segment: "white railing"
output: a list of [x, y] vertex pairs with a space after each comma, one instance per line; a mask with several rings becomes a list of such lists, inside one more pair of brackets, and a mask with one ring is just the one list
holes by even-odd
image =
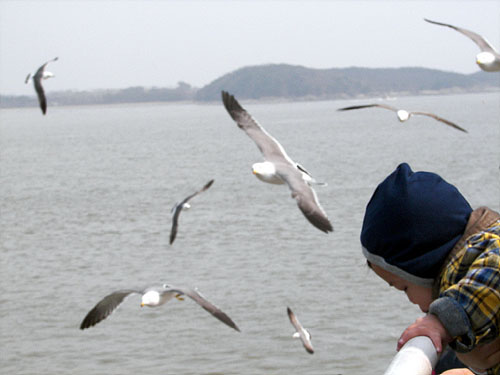
[[435, 348], [430, 338], [423, 336], [419, 336], [411, 339], [402, 347], [393, 359], [386, 371], [383, 375], [432, 375], [432, 370], [438, 360], [438, 356]]

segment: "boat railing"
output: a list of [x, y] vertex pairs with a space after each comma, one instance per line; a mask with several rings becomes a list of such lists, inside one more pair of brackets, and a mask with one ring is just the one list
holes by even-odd
[[430, 338], [425, 336], [419, 336], [411, 339], [403, 346], [395, 356], [384, 374], [385, 375], [431, 375], [432, 371], [438, 360], [438, 354]]

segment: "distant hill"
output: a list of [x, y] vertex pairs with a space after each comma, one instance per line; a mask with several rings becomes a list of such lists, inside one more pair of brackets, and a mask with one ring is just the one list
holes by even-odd
[[[179, 82], [177, 88], [154, 88], [134, 87], [112, 90], [74, 91], [56, 91], [47, 93], [49, 105], [113, 104], [118, 103], [192, 101], [220, 101], [220, 91], [225, 90], [242, 99], [262, 99], [275, 98], [293, 100], [314, 100], [344, 98], [428, 94], [432, 93], [439, 94], [467, 92], [500, 91], [500, 74], [479, 72], [468, 75], [417, 67], [399, 68], [365, 68], [355, 67], [347, 68], [315, 69], [284, 64], [265, 65], [245, 67], [227, 74], [200, 88], [195, 88], [184, 82]], [[30, 96], [0, 96], [0, 107], [13, 107], [38, 106], [34, 93]]]
[[480, 72], [468, 75], [422, 68], [364, 68], [354, 67], [348, 68], [314, 69], [283, 64], [273, 64], [260, 66], [244, 67], [221, 77], [196, 92], [196, 99], [202, 101], [220, 99], [220, 90], [226, 90], [236, 95], [240, 98], [257, 99], [262, 98], [320, 99], [386, 95], [395, 94], [416, 94], [432, 92], [456, 92], [479, 91], [500, 89], [500, 74]]
[[[49, 106], [110, 104], [142, 102], [159, 102], [182, 101], [190, 101], [194, 100], [197, 89], [184, 82], [179, 82], [177, 88], [157, 88], [131, 87], [123, 89], [103, 89], [87, 91], [75, 91], [71, 90], [63, 91], [46, 91], [46, 94]], [[0, 107], [25, 107], [38, 106], [38, 101], [34, 94], [30, 96], [0, 96]]]

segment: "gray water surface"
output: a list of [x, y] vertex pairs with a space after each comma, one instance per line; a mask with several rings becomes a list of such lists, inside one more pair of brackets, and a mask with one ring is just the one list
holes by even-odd
[[[336, 231], [327, 235], [310, 225], [298, 209], [287, 188], [262, 183], [251, 174], [251, 164], [262, 159], [256, 146], [232, 121], [221, 104], [132, 104], [112, 106], [50, 107], [44, 117], [37, 108], [0, 110], [0, 230], [1, 242], [0, 365], [4, 374], [344, 374], [383, 373], [393, 356], [400, 333], [422, 313], [402, 293], [392, 289], [368, 270], [360, 250], [359, 235], [365, 206], [377, 184], [405, 160], [415, 169], [437, 172], [458, 188], [474, 207], [485, 205], [500, 210], [500, 93], [406, 97], [384, 102], [403, 108], [434, 112], [470, 130], [467, 135], [429, 118], [417, 117], [401, 125], [393, 113], [379, 108], [337, 113], [338, 107], [374, 101], [362, 100], [285, 103], [241, 103], [286, 149], [289, 155], [327, 185], [315, 190]], [[158, 309], [140, 308], [140, 298], [132, 295], [112, 316], [89, 330], [78, 330], [82, 318], [103, 296], [116, 289], [140, 287], [164, 282], [198, 287], [204, 295], [230, 315], [243, 332], [235, 332], [212, 317], [190, 300], [172, 301]], [[214, 178], [214, 186], [194, 200], [191, 209], [181, 214], [179, 232], [173, 246], [168, 245], [171, 206]], [[293, 329], [285, 312], [289, 305], [312, 334], [316, 353], [308, 355], [297, 340], [291, 339]]]

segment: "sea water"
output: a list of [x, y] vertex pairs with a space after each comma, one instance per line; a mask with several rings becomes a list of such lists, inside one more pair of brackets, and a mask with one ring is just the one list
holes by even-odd
[[[500, 210], [500, 93], [471, 94], [309, 102], [239, 102], [284, 146], [290, 157], [304, 166], [318, 180], [329, 184], [314, 188], [336, 231], [327, 235], [312, 226], [301, 213], [286, 186], [264, 184], [251, 174], [251, 164], [263, 160], [252, 140], [232, 121], [222, 104], [127, 104], [112, 106], [51, 107], [44, 117], [38, 108], [0, 110], [0, 283], [0, 365], [4, 374], [320, 374], [382, 374], [395, 354], [396, 343], [403, 330], [423, 313], [400, 292], [390, 287], [366, 267], [359, 241], [364, 209], [375, 187], [402, 162], [408, 162], [414, 170], [435, 171], [458, 188], [474, 208], [483, 205]], [[220, 323], [188, 298], [183, 303], [174, 299], [158, 309], [140, 308], [140, 296], [130, 296], [116, 312], [96, 326], [82, 332], [78, 327], [89, 310], [103, 297], [116, 289], [139, 288], [160, 283], [195, 287], [230, 316], [241, 329], [241, 334]], [[376, 108], [338, 113], [340, 107], [374, 102], [385, 103], [407, 109], [433, 112], [469, 130], [465, 134], [425, 116], [400, 124], [393, 112]], [[170, 209], [174, 204], [200, 188], [211, 179], [216, 179], [212, 187], [192, 201], [192, 208], [181, 214], [177, 239], [171, 247], [168, 243], [171, 223]], [[292, 336], [293, 330], [285, 311], [288, 305], [311, 332], [315, 353], [310, 356]]]

